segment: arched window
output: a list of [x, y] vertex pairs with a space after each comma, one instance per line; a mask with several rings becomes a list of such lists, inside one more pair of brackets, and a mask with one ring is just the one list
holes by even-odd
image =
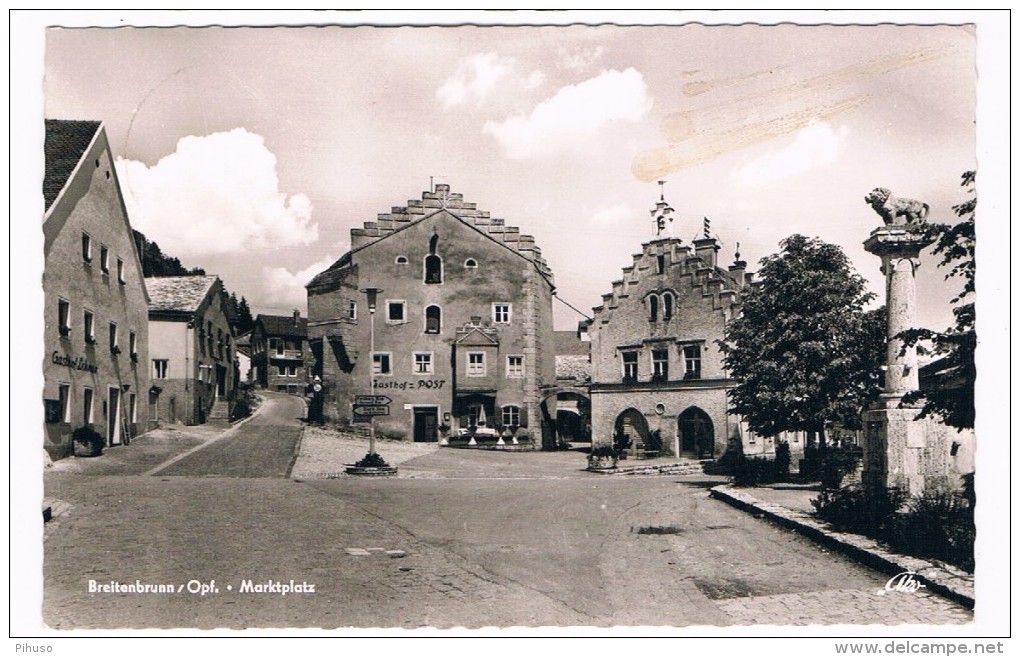
[[659, 305], [659, 300], [658, 296], [653, 294], [648, 297], [647, 299], [649, 311], [649, 321], [653, 322], [658, 321]]
[[439, 334], [441, 329], [441, 310], [439, 306], [431, 305], [425, 309], [425, 333], [430, 334]]
[[465, 261], [464, 266], [466, 268], [477, 268], [478, 265], [476, 260], [472, 258], [469, 258]]
[[430, 255], [425, 258], [425, 275], [424, 282], [427, 284], [438, 284], [442, 283], [442, 262], [440, 257], [435, 255]]
[[668, 292], [663, 294], [663, 320], [670, 320], [673, 314], [674, 297], [671, 293]]
[[406, 256], [397, 256], [395, 259], [395, 264], [402, 265], [407, 264], [408, 260]]

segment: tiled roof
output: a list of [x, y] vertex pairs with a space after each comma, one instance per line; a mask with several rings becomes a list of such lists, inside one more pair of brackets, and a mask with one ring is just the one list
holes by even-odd
[[576, 331], [554, 331], [553, 336], [553, 341], [554, 351], [557, 356], [562, 355], [580, 355], [587, 356], [590, 352], [590, 343], [581, 341], [578, 336]]
[[66, 184], [71, 174], [84, 154], [101, 124], [97, 121], [45, 120], [45, 171], [42, 191], [45, 199], [45, 208], [48, 210]]
[[214, 275], [193, 276], [152, 277], [144, 279], [150, 298], [149, 311], [177, 311], [190, 312], [195, 311], [205, 298], [212, 286], [219, 278]]
[[293, 315], [287, 316], [269, 315], [259, 314], [256, 318], [256, 323], [262, 323], [267, 336], [282, 336], [307, 337], [307, 318], [299, 317], [295, 320]]

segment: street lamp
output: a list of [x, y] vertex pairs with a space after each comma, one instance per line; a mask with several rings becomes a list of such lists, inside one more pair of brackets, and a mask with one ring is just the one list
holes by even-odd
[[[375, 314], [378, 294], [384, 291], [379, 288], [370, 287], [359, 290], [366, 294], [370, 318], [370, 354], [369, 363], [370, 385], [369, 394], [375, 394], [374, 377], [374, 355], [375, 351], [374, 342], [374, 334]], [[369, 454], [375, 454], [374, 416], [369, 416], [370, 434], [370, 439]]]

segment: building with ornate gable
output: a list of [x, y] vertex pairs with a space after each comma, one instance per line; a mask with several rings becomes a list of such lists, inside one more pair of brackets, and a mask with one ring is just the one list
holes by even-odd
[[[449, 185], [439, 184], [431, 191], [351, 231], [351, 250], [308, 284], [308, 335], [321, 388], [314, 403], [325, 421], [346, 423], [358, 420], [352, 407], [355, 395], [380, 394], [391, 399], [387, 415], [375, 418], [375, 428], [383, 436], [418, 441], [438, 441], [437, 426], [446, 425], [454, 435], [484, 419], [491, 428], [514, 429], [519, 437], [529, 436], [535, 446], [554, 447], [557, 393], [552, 321], [553, 276], [533, 238], [451, 193]], [[369, 303], [375, 301], [374, 323]]]
[[[762, 439], [748, 433], [737, 418], [728, 414], [727, 391], [735, 383], [726, 372], [717, 342], [723, 338], [726, 323], [738, 314], [742, 294], [752, 280], [739, 256], [729, 268], [718, 266], [719, 243], [707, 232], [690, 245], [677, 238], [659, 238], [644, 244], [609, 292], [603, 295], [603, 304], [593, 309], [594, 319], [581, 323], [581, 331], [587, 332], [591, 345], [591, 404], [593, 445], [627, 446], [632, 452], [669, 453], [686, 458], [718, 458], [734, 440], [749, 453], [772, 452]], [[658, 209], [672, 211], [661, 201]]]

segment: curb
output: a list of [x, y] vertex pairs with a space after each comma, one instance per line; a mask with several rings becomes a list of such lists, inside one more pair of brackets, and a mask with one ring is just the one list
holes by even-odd
[[702, 463], [671, 463], [655, 465], [627, 466], [617, 466], [612, 468], [596, 469], [587, 468], [586, 471], [602, 475], [654, 475], [665, 474], [677, 476], [684, 475], [698, 475], [705, 474]]
[[872, 539], [860, 535], [835, 532], [808, 514], [788, 509], [779, 505], [761, 501], [728, 485], [723, 485], [710, 488], [710, 495], [739, 509], [767, 519], [777, 524], [797, 531], [808, 538], [832, 548], [874, 569], [893, 575], [910, 571], [932, 592], [961, 604], [971, 610], [975, 606], [973, 576], [949, 566], [940, 566], [923, 559], [889, 552]]

